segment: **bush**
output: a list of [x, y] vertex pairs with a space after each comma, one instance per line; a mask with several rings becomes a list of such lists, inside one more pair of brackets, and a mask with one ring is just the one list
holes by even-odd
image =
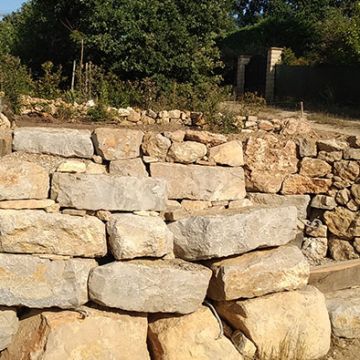
[[49, 99], [54, 99], [62, 95], [60, 90], [61, 82], [63, 81], [62, 70], [61, 65], [57, 70], [54, 65], [50, 60], [41, 65], [43, 74], [36, 82], [36, 95], [39, 97]]

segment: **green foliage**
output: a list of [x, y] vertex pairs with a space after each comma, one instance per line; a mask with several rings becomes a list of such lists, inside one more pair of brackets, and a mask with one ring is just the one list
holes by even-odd
[[43, 73], [41, 77], [37, 80], [36, 85], [36, 95], [43, 98], [50, 99], [58, 98], [61, 94], [60, 85], [63, 79], [62, 74], [62, 70], [61, 66], [57, 69], [55, 69], [54, 64], [49, 61], [41, 65]]
[[94, 107], [89, 108], [87, 115], [90, 120], [94, 122], [109, 121], [113, 119], [113, 115], [112, 114], [102, 102], [98, 102]]

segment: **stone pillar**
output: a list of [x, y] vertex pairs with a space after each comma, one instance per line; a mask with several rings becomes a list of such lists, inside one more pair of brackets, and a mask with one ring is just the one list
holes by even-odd
[[265, 97], [267, 101], [267, 102], [271, 102], [274, 100], [275, 84], [275, 70], [276, 64], [278, 64], [281, 60], [281, 58], [283, 50], [282, 48], [273, 47], [268, 50], [267, 64], [266, 83], [266, 88]]
[[250, 62], [251, 58], [251, 56], [244, 55], [240, 55], [238, 58], [237, 68], [236, 87], [236, 96], [237, 98], [244, 94], [245, 90], [245, 69], [246, 65]]

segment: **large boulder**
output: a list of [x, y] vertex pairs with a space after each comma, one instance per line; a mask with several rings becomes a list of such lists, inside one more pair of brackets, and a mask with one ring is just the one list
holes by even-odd
[[57, 260], [44, 259], [28, 255], [0, 254], [0, 305], [9, 306], [26, 306], [32, 308], [45, 308], [49, 307], [72, 308], [76, 308], [84, 304], [88, 301], [88, 294], [87, 283], [90, 270], [97, 265], [96, 261], [91, 259], [79, 259]]
[[218, 146], [210, 148], [209, 160], [221, 165], [236, 167], [244, 165], [244, 161], [243, 152], [242, 141], [234, 140]]
[[149, 323], [149, 339], [150, 351], [154, 360], [233, 360], [242, 360], [243, 358], [233, 345], [230, 340], [225, 337], [219, 337], [220, 330], [219, 325], [216, 319], [209, 309], [205, 307], [203, 307], [191, 314], [182, 316], [166, 315], [156, 315], [150, 318]]
[[31, 153], [41, 153], [70, 157], [91, 158], [94, 154], [93, 144], [91, 138], [91, 132], [87, 130], [67, 129], [59, 128], [18, 128], [14, 130], [14, 136], [13, 147], [15, 151], [21, 151]]
[[19, 323], [16, 311], [10, 308], [0, 307], [0, 351], [1, 351], [8, 347], [12, 342], [14, 335], [18, 332]]
[[329, 229], [331, 233], [340, 238], [347, 239], [351, 239], [355, 236], [356, 222], [356, 218], [360, 215], [355, 212], [353, 212], [344, 207], [338, 207], [334, 210], [325, 212], [324, 217], [325, 222]]
[[107, 252], [105, 226], [98, 218], [90, 216], [79, 217], [55, 213], [47, 213], [43, 211], [31, 210], [18, 211], [14, 210], [0, 210], [0, 251], [8, 253], [39, 254], [49, 254], [64, 255], [82, 257], [103, 257]]
[[97, 154], [101, 155], [104, 159], [109, 160], [116, 160], [129, 159], [136, 158], [140, 156], [140, 148], [144, 134], [140, 131], [137, 130], [123, 129], [99, 128], [94, 131], [93, 138]]
[[305, 158], [301, 161], [300, 166], [300, 174], [305, 176], [312, 177], [323, 177], [331, 173], [332, 167], [326, 162], [320, 159]]
[[128, 159], [111, 161], [110, 163], [109, 170], [110, 174], [113, 175], [129, 176], [136, 177], [148, 177], [149, 175], [143, 162], [141, 158], [136, 158], [134, 159]]
[[245, 162], [247, 170], [247, 190], [269, 193], [278, 193], [284, 180], [288, 175], [296, 173], [298, 169], [297, 166], [298, 162], [296, 148], [296, 144], [292, 141], [282, 141], [272, 135], [268, 135], [263, 138], [250, 137], [245, 147]]
[[185, 136], [185, 140], [194, 141], [202, 143], [206, 145], [214, 146], [222, 144], [227, 142], [227, 139], [225, 135], [212, 133], [205, 131], [187, 130]]
[[49, 176], [46, 170], [37, 164], [25, 161], [12, 159], [14, 160], [7, 159], [9, 160], [0, 160], [0, 200], [15, 200], [38, 199], [43, 199], [47, 198], [49, 189]]
[[116, 260], [131, 259], [138, 257], [161, 257], [167, 254], [171, 254], [173, 250], [173, 235], [164, 222], [160, 217], [145, 216], [141, 216], [130, 214], [117, 214], [112, 216], [107, 224], [107, 231], [109, 235], [109, 247]]
[[189, 165], [158, 163], [153, 163], [150, 168], [152, 177], [161, 178], [167, 181], [169, 194], [169, 199], [182, 199], [214, 201], [231, 200], [236, 200], [244, 198], [246, 194], [245, 185], [244, 172], [242, 168], [227, 168], [207, 166]]
[[101, 175], [75, 174], [55, 173], [53, 177], [52, 188], [52, 198], [56, 200], [61, 206], [89, 210], [131, 211], [150, 210], [160, 211], [166, 209], [166, 184], [164, 180], [158, 179], [143, 178]]
[[185, 262], [176, 258], [176, 260], [135, 260], [127, 262], [116, 262], [95, 268], [92, 272], [89, 279], [89, 291], [91, 299], [99, 304], [128, 311], [147, 312], [179, 313], [184, 314], [196, 311], [204, 300], [211, 275], [211, 271], [203, 266]]
[[23, 360], [27, 359], [50, 360], [104, 360], [108, 359], [115, 360], [150, 360], [146, 344], [147, 330], [147, 320], [145, 315], [126, 314], [118, 311], [107, 311], [85, 307], [81, 310], [85, 316], [73, 311], [46, 311], [42, 312], [34, 311], [21, 320], [19, 330], [12, 343], [0, 356], [0, 360]]
[[160, 134], [151, 133], [147, 133], [144, 137], [142, 145], [142, 149], [145, 155], [149, 156], [160, 161], [165, 161], [168, 151], [171, 145], [171, 141], [166, 137]]
[[317, 359], [326, 355], [330, 348], [331, 328], [324, 295], [314, 287], [309, 286], [302, 290], [274, 294], [263, 297], [242, 301], [218, 303], [216, 307], [219, 313], [235, 328], [242, 331], [246, 336], [254, 342], [258, 349], [259, 354], [265, 357], [277, 358], [280, 354], [287, 359], [294, 359], [300, 357], [305, 360]]
[[271, 293], [279, 292], [287, 290], [296, 290], [307, 285], [308, 280], [310, 273], [310, 267], [301, 250], [294, 246], [285, 246], [270, 250], [257, 251], [232, 258], [213, 261], [207, 264], [213, 272], [213, 274], [208, 291], [208, 296], [214, 300], [221, 301], [235, 300], [241, 298], [250, 298], [262, 296]]
[[202, 215], [194, 216], [177, 221], [168, 225], [170, 229], [174, 234], [174, 251], [177, 257], [189, 260], [198, 260], [225, 257], [245, 253], [258, 248], [263, 248], [283, 245], [295, 239], [297, 230], [297, 212], [295, 207], [249, 207], [241, 210], [231, 211], [226, 211], [218, 215]]
[[203, 158], [207, 153], [207, 146], [198, 142], [187, 141], [185, 142], [174, 142], [171, 146], [167, 156], [167, 160], [171, 162], [176, 162], [186, 164], [190, 164], [195, 162]]

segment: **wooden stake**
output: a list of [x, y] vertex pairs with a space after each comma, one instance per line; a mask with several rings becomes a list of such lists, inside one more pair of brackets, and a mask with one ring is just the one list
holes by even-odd
[[73, 63], [72, 79], [71, 82], [71, 89], [72, 93], [74, 91], [75, 81], [76, 65], [76, 60], [74, 60]]
[[305, 117], [304, 116], [304, 104], [301, 100], [300, 104], [301, 114], [301, 118]]

